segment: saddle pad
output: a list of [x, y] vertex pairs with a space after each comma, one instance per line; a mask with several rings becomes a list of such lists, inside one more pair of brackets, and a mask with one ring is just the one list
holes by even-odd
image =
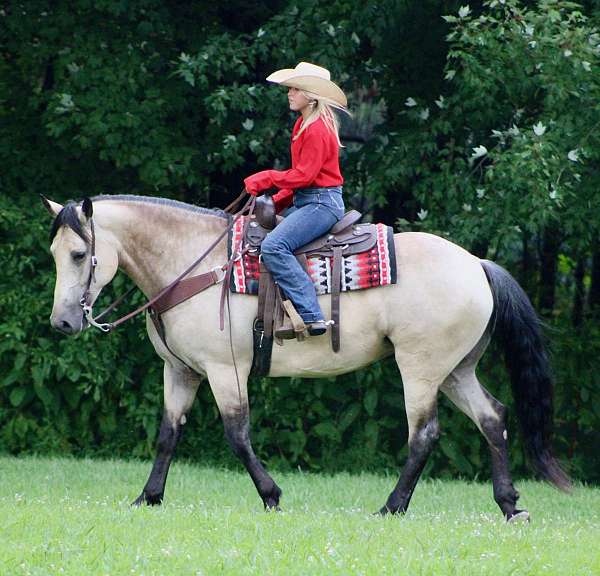
[[[373, 248], [367, 251], [349, 256], [343, 258], [342, 291], [358, 290], [397, 283], [397, 275], [393, 228], [380, 223], [377, 226], [377, 242]], [[258, 295], [259, 271], [259, 265], [258, 256], [248, 252], [233, 265], [231, 281], [231, 292]], [[312, 256], [307, 259], [308, 263], [308, 270], [315, 286], [318, 295], [331, 293], [332, 257]], [[234, 246], [238, 252], [241, 244], [246, 217], [242, 217], [236, 223], [231, 233], [229, 245], [230, 254]]]

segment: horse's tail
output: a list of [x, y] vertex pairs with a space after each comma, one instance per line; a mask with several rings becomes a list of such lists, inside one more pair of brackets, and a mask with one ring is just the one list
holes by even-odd
[[494, 307], [491, 323], [501, 342], [508, 371], [510, 376], [517, 416], [527, 452], [534, 467], [541, 476], [562, 490], [569, 491], [572, 482], [552, 454], [551, 441], [553, 426], [553, 387], [549, 363], [542, 335], [542, 325], [527, 295], [517, 282], [505, 269], [493, 262], [486, 260], [481, 260], [482, 265], [493, 293]]

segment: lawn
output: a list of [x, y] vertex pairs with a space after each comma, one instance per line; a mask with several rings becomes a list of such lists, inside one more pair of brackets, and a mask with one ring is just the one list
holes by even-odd
[[428, 480], [419, 483], [407, 516], [379, 518], [372, 515], [384, 502], [396, 479], [368, 474], [324, 476], [302, 473], [274, 474], [283, 491], [282, 513], [265, 513], [251, 481], [245, 473], [174, 463], [170, 475], [163, 507], [132, 509], [128, 504], [138, 495], [150, 469], [151, 463], [0, 457], [0, 574], [138, 575], [295, 574], [526, 575], [600, 575], [600, 489], [578, 486], [572, 496], [564, 495], [546, 485], [529, 481], [517, 483], [522, 496], [520, 503], [531, 511], [530, 524], [506, 525], [492, 498], [490, 484]]

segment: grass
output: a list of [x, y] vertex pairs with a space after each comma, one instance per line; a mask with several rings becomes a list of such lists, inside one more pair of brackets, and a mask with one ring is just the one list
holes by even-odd
[[600, 575], [600, 489], [579, 486], [570, 497], [538, 482], [520, 482], [521, 504], [531, 511], [531, 524], [506, 525], [492, 498], [490, 484], [430, 480], [419, 482], [407, 516], [379, 518], [370, 514], [381, 506], [397, 479], [366, 474], [325, 476], [296, 473], [274, 475], [284, 492], [282, 513], [265, 513], [249, 477], [242, 473], [174, 463], [170, 475], [163, 507], [132, 509], [128, 505], [138, 494], [150, 470], [151, 463], [0, 457], [0, 575], [26, 574], [113, 575], [313, 574], [508, 575]]

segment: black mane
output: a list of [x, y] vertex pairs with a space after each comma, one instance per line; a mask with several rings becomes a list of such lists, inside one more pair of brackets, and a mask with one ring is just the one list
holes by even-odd
[[50, 240], [52, 241], [56, 235], [59, 229], [63, 226], [67, 226], [73, 230], [86, 244], [90, 241], [87, 233], [83, 228], [76, 209], [77, 209], [78, 204], [73, 201], [68, 201], [53, 221], [50, 233]]
[[[128, 202], [137, 202], [172, 207], [200, 214], [204, 214], [228, 219], [229, 215], [222, 210], [217, 208], [213, 209], [205, 208], [184, 203], [176, 200], [161, 198], [130, 195], [102, 195], [91, 198], [92, 202], [108, 201], [112, 200]], [[68, 201], [56, 217], [52, 225], [50, 233], [51, 242], [60, 228], [65, 225], [70, 228], [88, 244], [90, 238], [81, 223], [76, 209], [80, 205], [73, 201]]]

